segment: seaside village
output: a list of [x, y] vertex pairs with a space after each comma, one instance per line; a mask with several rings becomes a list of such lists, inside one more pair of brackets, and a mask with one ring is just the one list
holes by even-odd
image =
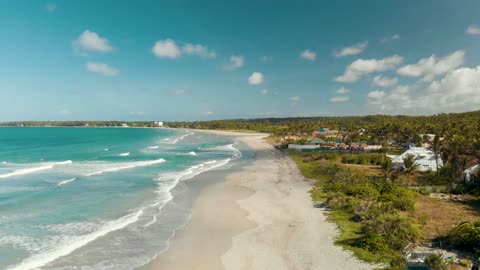
[[[444, 165], [440, 157], [435, 158], [435, 154], [430, 148], [431, 144], [435, 138], [435, 134], [417, 134], [424, 140], [420, 145], [413, 143], [399, 143], [394, 140], [389, 140], [384, 144], [371, 144], [361, 141], [351, 141], [350, 137], [351, 133], [325, 128], [320, 128], [319, 130], [315, 130], [310, 134], [305, 133], [301, 134], [289, 134], [282, 137], [278, 138], [276, 142], [279, 148], [286, 148], [296, 150], [303, 152], [321, 152], [326, 153], [330, 152], [337, 153], [384, 153], [391, 159], [395, 169], [400, 171], [404, 169], [403, 161], [409, 156], [413, 156], [415, 161], [417, 171], [424, 172], [430, 171], [435, 172]], [[480, 165], [475, 162], [464, 170], [463, 180], [469, 182], [480, 173]], [[357, 131], [358, 136], [366, 132], [364, 128]], [[444, 139], [440, 137], [440, 142]], [[398, 154], [389, 154], [390, 152]]]
[[[407, 158], [413, 159], [413, 163], [417, 172], [424, 175], [434, 174], [444, 166], [440, 153], [434, 154], [432, 145], [435, 138], [435, 134], [417, 134], [422, 139], [420, 143], [400, 143], [390, 139], [382, 144], [370, 144], [365, 141], [352, 141], [352, 133], [326, 128], [322, 128], [313, 131], [310, 135], [306, 133], [300, 134], [289, 134], [276, 138], [276, 142], [278, 148], [287, 149], [304, 153], [332, 153], [343, 154], [342, 157], [356, 155], [360, 156], [367, 153], [380, 153], [390, 159], [394, 170], [400, 173], [407, 170], [404, 163]], [[461, 253], [443, 250], [441, 246], [414, 246], [410, 245], [405, 248], [404, 252], [407, 263], [407, 269], [431, 269], [425, 265], [425, 258], [432, 254], [440, 254], [442, 258], [453, 263], [454, 267], [449, 269], [471, 269], [469, 268], [461, 268], [462, 257]], [[460, 180], [466, 183], [474, 183], [480, 181], [480, 162], [475, 160], [466, 167]], [[432, 189], [428, 191], [431, 196], [438, 196], [450, 199], [462, 201], [461, 195], [447, 195]], [[362, 135], [366, 132], [363, 128], [356, 132], [356, 135]], [[425, 187], [411, 187], [413, 189], [425, 188]], [[478, 264], [480, 258], [475, 258]], [[445, 138], [439, 138], [440, 142]]]

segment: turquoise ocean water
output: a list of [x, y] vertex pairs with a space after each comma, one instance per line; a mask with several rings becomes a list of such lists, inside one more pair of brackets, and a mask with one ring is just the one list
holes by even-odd
[[242, 160], [242, 146], [229, 137], [182, 130], [118, 128], [0, 128], [0, 269], [18, 270], [35, 269], [133, 269], [146, 263], [168, 247], [168, 242], [176, 230], [184, 226], [190, 217], [190, 211], [182, 201], [189, 201], [188, 181], [194, 181], [196, 175], [212, 170], [227, 168]]

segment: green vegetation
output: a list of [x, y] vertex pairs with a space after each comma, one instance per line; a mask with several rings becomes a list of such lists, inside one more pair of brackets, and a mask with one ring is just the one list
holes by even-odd
[[444, 262], [440, 256], [436, 254], [432, 254], [425, 258], [425, 264], [432, 270], [440, 270], [444, 269]]
[[480, 257], [480, 221], [474, 223], [468, 222], [464, 222], [454, 227], [449, 233], [448, 238], [449, 244], [453, 247], [470, 253], [474, 253], [476, 257]]
[[[290, 152], [290, 156], [295, 160], [303, 174], [307, 177], [318, 180], [311, 193], [313, 201], [322, 202], [331, 210], [329, 218], [337, 224], [341, 232], [336, 242], [347, 249], [352, 251], [359, 257], [367, 261], [386, 264], [391, 269], [401, 269], [405, 266], [402, 251], [407, 244], [417, 242], [420, 236], [419, 231], [413, 219], [403, 214], [414, 209], [415, 203], [415, 192], [407, 188], [387, 180], [376, 173], [354, 170], [336, 163], [332, 157], [324, 154], [303, 154]], [[323, 159], [324, 156], [331, 159]]]

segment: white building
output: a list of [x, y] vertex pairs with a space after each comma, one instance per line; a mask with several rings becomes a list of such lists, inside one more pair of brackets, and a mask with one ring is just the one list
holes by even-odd
[[318, 145], [306, 145], [292, 144], [288, 144], [288, 149], [294, 149], [299, 150], [308, 149], [308, 150], [320, 148], [320, 146]]
[[[398, 166], [399, 165], [403, 166], [403, 159], [412, 154], [415, 158], [415, 162], [418, 171], [437, 171], [437, 163], [435, 159], [435, 154], [430, 150], [426, 148], [422, 147], [409, 147], [411, 148], [400, 155], [386, 155], [392, 159], [392, 163]], [[443, 166], [443, 161], [439, 156], [437, 159], [439, 168]]]
[[473, 177], [477, 177], [480, 176], [480, 164], [477, 164], [473, 166], [469, 168], [468, 168], [465, 170], [464, 171], [465, 178], [464, 178], [466, 182], [469, 182], [475, 178]]
[[156, 126], [161, 127], [163, 127], [163, 122], [159, 121], [158, 122], [154, 122]]

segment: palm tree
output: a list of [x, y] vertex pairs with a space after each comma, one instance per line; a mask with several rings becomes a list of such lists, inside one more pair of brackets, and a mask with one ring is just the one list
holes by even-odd
[[381, 166], [383, 173], [384, 173], [385, 181], [389, 180], [388, 179], [389, 174], [393, 171], [393, 165], [392, 160], [385, 155], [382, 161]]
[[438, 177], [439, 175], [439, 167], [438, 163], [440, 148], [440, 140], [438, 135], [435, 135], [433, 142], [430, 145], [429, 149], [433, 152], [435, 156], [436, 166], [436, 173]]
[[404, 168], [404, 173], [407, 175], [411, 174], [413, 172], [417, 169], [418, 165], [418, 164], [415, 163], [415, 155], [412, 155], [410, 154], [403, 158]]

